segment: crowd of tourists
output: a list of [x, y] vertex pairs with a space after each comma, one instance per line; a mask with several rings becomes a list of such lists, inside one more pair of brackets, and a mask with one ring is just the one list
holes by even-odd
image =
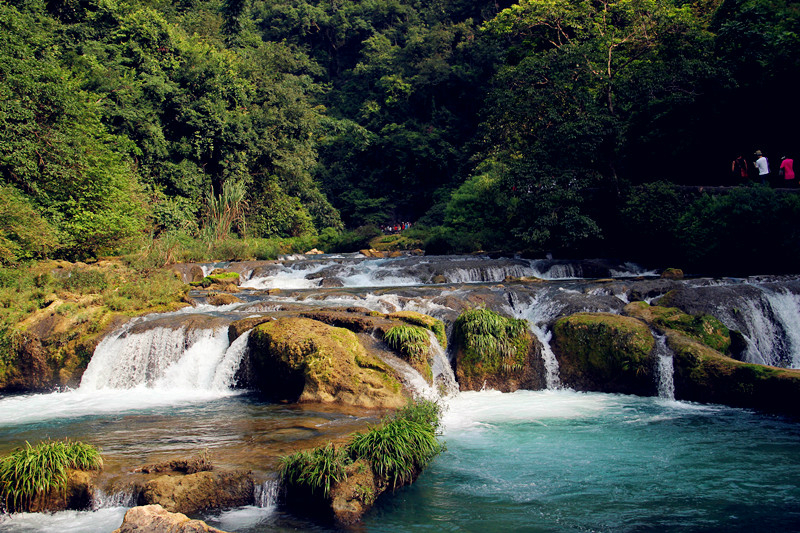
[[398, 222], [396, 223], [380, 227], [385, 234], [395, 234], [410, 228], [413, 224], [410, 222]]
[[793, 159], [785, 155], [781, 157], [776, 176], [772, 171], [769, 160], [760, 149], [753, 154], [754, 158], [752, 162], [748, 162], [744, 156], [740, 154], [731, 164], [731, 172], [734, 178], [739, 182], [758, 181], [764, 185], [772, 184], [778, 187], [787, 188], [792, 188], [797, 187], [798, 183], [793, 168]]

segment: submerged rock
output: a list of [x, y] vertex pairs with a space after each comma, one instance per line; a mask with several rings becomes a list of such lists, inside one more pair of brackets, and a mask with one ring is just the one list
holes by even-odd
[[563, 384], [576, 390], [651, 395], [656, 391], [654, 350], [655, 340], [646, 324], [634, 318], [605, 313], [579, 313], [558, 320], [554, 326], [552, 347], [559, 363], [560, 377]]
[[212, 533], [224, 533], [226, 532], [210, 526], [200, 520], [192, 520], [184, 514], [168, 512], [161, 505], [147, 505], [132, 508], [126, 512], [123, 523], [120, 528], [116, 529], [113, 533]]
[[267, 396], [275, 400], [286, 401], [336, 403], [371, 408], [396, 408], [405, 404], [405, 399], [401, 392], [401, 386], [394, 373], [385, 363], [368, 353], [352, 331], [307, 318], [282, 318], [256, 326], [250, 336], [250, 365], [255, 382], [250, 384], [258, 388]]

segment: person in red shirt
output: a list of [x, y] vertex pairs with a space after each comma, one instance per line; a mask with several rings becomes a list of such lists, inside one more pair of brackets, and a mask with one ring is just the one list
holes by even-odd
[[783, 156], [780, 167], [779, 172], [783, 177], [784, 179], [785, 186], [790, 187], [794, 185], [795, 174], [793, 170], [793, 159]]

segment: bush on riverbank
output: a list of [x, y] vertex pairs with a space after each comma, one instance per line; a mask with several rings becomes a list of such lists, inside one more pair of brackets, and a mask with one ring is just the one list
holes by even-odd
[[62, 494], [66, 491], [69, 469], [86, 470], [97, 470], [102, 468], [103, 462], [98, 450], [93, 446], [79, 441], [45, 441], [33, 446], [26, 442], [26, 446], [17, 450], [0, 460], [0, 502], [8, 512], [29, 510], [34, 498], [52, 491]]

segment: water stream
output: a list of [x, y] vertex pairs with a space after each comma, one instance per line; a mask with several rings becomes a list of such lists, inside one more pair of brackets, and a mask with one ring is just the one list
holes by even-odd
[[[794, 422], [743, 410], [675, 401], [671, 357], [662, 338], [658, 339], [659, 397], [647, 398], [562, 390], [557, 361], [550, 346], [552, 324], [558, 317], [580, 311], [620, 312], [628, 301], [655, 300], [672, 289], [700, 311], [722, 306], [716, 313], [725, 324], [741, 331], [747, 344], [743, 358], [800, 367], [800, 289], [796, 280], [695, 280], [675, 282], [635, 277], [650, 274], [634, 265], [474, 258], [406, 258], [368, 261], [348, 256], [313, 260], [298, 257], [281, 263], [241, 266], [246, 287], [239, 295], [245, 303], [216, 307], [205, 305], [166, 315], [154, 315], [133, 321], [100, 343], [78, 389], [51, 393], [0, 397], [0, 455], [27, 441], [68, 437], [98, 444], [107, 463], [95, 511], [0, 516], [0, 532], [109, 532], [118, 527], [130, 500], [115, 490], [131, 467], [206, 451], [220, 468], [250, 468], [259, 480], [253, 505], [201, 516], [211, 524], [228, 531], [257, 533], [290, 530], [326, 531], [324, 527], [299, 520], [277, 507], [275, 473], [279, 457], [301, 446], [312, 447], [349, 434], [379, 420], [380, 414], [315, 406], [270, 404], [251, 392], [234, 389], [235, 373], [247, 347], [247, 333], [229, 342], [227, 325], [233, 320], [297, 306], [360, 307], [385, 313], [408, 310], [430, 314], [450, 324], [466, 308], [484, 305], [529, 322], [530, 331], [540, 340], [548, 390], [503, 394], [493, 391], [458, 393], [446, 351], [432, 337], [434, 385], [428, 384], [402, 360], [391, 362], [420, 395], [445, 398], [444, 438], [448, 448], [415, 484], [379, 502], [363, 523], [364, 531], [628, 531], [659, 530], [706, 531], [796, 530], [800, 520], [800, 427]], [[507, 277], [535, 276], [552, 280], [539, 284], [513, 285]], [[580, 277], [616, 277], [617, 281], [597, 283]], [[237, 265], [203, 265], [206, 274], [216, 267]], [[282, 289], [268, 295], [263, 289]]]

